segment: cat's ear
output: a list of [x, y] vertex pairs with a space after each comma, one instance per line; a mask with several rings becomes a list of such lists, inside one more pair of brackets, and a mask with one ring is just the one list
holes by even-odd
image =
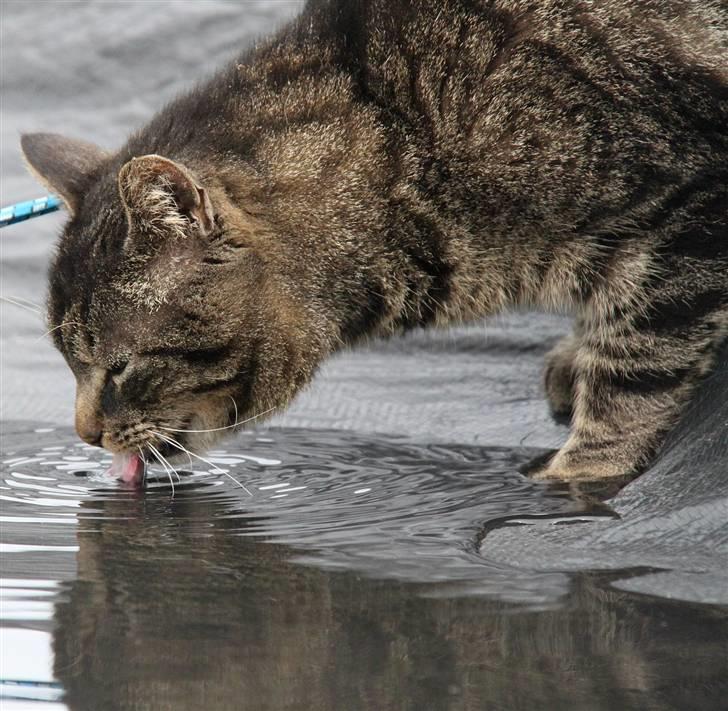
[[118, 176], [119, 190], [130, 220], [144, 223], [158, 230], [168, 228], [172, 231], [188, 232], [191, 226], [202, 236], [210, 235], [214, 227], [214, 212], [207, 192], [184, 166], [161, 156], [152, 154], [130, 160], [121, 169]]
[[62, 198], [71, 214], [77, 211], [90, 175], [98, 169], [108, 154], [96, 145], [81, 140], [68, 138], [51, 133], [24, 134], [21, 138], [21, 147], [26, 161], [31, 171], [49, 190]]

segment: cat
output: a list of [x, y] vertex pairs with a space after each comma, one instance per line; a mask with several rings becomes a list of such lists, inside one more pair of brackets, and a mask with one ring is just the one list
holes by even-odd
[[181, 446], [199, 453], [243, 421], [282, 410], [304, 386], [327, 356], [366, 337], [468, 321], [514, 307], [567, 310], [576, 316], [575, 331], [547, 356], [544, 387], [555, 414], [572, 419], [566, 445], [531, 472], [535, 478], [577, 481], [632, 477], [644, 470], [702, 378], [716, 366], [716, 352], [728, 332], [728, 10], [721, 1], [423, 0], [311, 0], [294, 20], [208, 81], [174, 101], [116, 152], [54, 134], [28, 134], [21, 138], [26, 161], [41, 180], [64, 199], [70, 215], [50, 271], [48, 318], [55, 342], [77, 378], [76, 428], [83, 439], [116, 452], [174, 454]]

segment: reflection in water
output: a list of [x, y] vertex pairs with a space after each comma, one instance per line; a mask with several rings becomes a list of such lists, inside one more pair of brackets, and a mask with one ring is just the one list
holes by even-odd
[[[512, 473], [533, 452], [454, 447], [423, 447], [392, 439], [361, 439], [342, 434], [275, 432], [275, 442], [242, 440], [242, 455], [219, 452], [214, 463], [244, 481], [254, 494], [249, 498], [222, 475], [198, 471], [182, 480], [173, 499], [162, 481], [143, 494], [76, 473], [92, 452], [71, 455], [65, 444], [25, 466], [16, 459], [5, 479], [6, 512], [18, 522], [2, 537], [17, 546], [28, 542], [21, 521], [36, 521], [34, 531], [59, 531], [47, 537], [48, 548], [75, 549], [77, 571], [53, 593], [54, 676], [62, 683], [70, 710], [251, 709], [337, 711], [529, 709], [722, 709], [728, 690], [728, 615], [720, 609], [651, 599], [613, 590], [606, 575], [554, 576], [495, 567], [478, 556], [474, 543], [484, 522], [510, 516], [569, 513], [573, 505]], [[43, 569], [29, 567], [16, 577], [43, 576]], [[66, 524], [70, 511], [78, 521], [75, 527]]]
[[238, 521], [221, 517], [218, 503], [201, 502], [188, 491], [171, 501], [141, 499], [103, 503], [101, 516], [83, 520], [79, 535], [79, 571], [66, 602], [56, 605], [56, 674], [66, 688], [71, 709], [331, 709], [519, 709], [714, 708], [728, 690], [725, 658], [728, 620], [716, 611], [639, 598], [612, 591], [596, 577], [578, 576], [564, 605], [556, 610], [526, 611], [479, 597], [441, 598], [427, 596], [428, 588], [398, 581], [377, 581], [348, 572], [330, 572], [290, 563], [290, 548], [239, 535]]

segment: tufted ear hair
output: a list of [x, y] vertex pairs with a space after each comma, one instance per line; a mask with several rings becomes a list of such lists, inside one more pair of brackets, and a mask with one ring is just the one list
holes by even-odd
[[129, 160], [119, 171], [118, 180], [119, 192], [131, 224], [139, 224], [151, 232], [169, 232], [188, 235], [191, 227], [203, 236], [209, 235], [214, 227], [214, 213], [207, 191], [198, 184], [187, 168], [171, 160], [155, 154], [151, 154]]
[[21, 135], [21, 146], [25, 160], [32, 173], [51, 191], [62, 198], [71, 214], [77, 211], [90, 177], [108, 157], [108, 154], [96, 145], [76, 139], [67, 138], [55, 133], [34, 133]]

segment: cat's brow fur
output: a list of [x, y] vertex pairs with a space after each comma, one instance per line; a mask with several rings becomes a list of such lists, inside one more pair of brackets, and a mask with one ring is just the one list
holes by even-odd
[[[555, 409], [572, 417], [572, 437], [538, 476], [566, 478], [595, 478], [636, 474], [644, 467], [705, 373], [728, 329], [728, 12], [722, 1], [608, 0], [600, 1], [312, 0], [297, 20], [164, 109], [117, 152], [84, 173], [83, 190], [51, 271], [50, 322], [82, 321], [53, 331], [81, 383], [121, 359], [134, 365], [125, 378], [107, 378], [82, 405], [104, 423], [105, 445], [119, 450], [153, 440], [150, 430], [163, 424], [220, 426], [231, 422], [230, 397], [243, 417], [286, 405], [327, 355], [362, 338], [430, 324], [447, 325], [519, 306], [570, 310], [579, 318], [575, 335], [548, 358], [546, 388]], [[202, 236], [193, 217], [176, 210], [170, 186], [151, 178], [131, 213], [120, 172], [132, 159], [155, 154], [177, 162], [206, 192], [216, 215], [213, 233]], [[210, 443], [189, 436], [192, 447]]]

